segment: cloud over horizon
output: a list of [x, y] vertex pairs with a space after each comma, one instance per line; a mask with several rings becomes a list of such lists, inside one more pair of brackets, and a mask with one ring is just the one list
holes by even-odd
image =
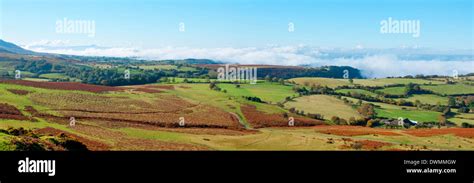
[[[302, 45], [294, 46], [269, 46], [261, 48], [252, 47], [240, 48], [224, 47], [226, 48], [200, 48], [178, 47], [167, 47], [148, 49], [143, 49], [127, 47], [99, 47], [94, 45], [88, 46], [66, 46], [68, 41], [43, 41], [23, 46], [24, 48], [39, 52], [43, 52], [74, 55], [91, 56], [135, 57], [144, 59], [155, 60], [196, 58], [203, 59], [211, 59], [230, 63], [249, 64], [292, 65], [298, 65], [321, 66], [327, 65], [344, 66], [351, 66], [360, 69], [366, 77], [378, 77], [401, 76], [422, 74], [427, 75], [452, 75], [454, 69], [460, 74], [474, 73], [474, 60], [472, 54], [464, 57], [452, 57], [449, 55], [442, 55], [431, 57], [426, 57], [421, 56], [408, 59], [398, 55], [399, 50], [388, 51], [376, 51], [366, 50], [359, 48], [343, 50], [337, 49], [324, 49]], [[414, 50], [409, 50], [411, 55]]]

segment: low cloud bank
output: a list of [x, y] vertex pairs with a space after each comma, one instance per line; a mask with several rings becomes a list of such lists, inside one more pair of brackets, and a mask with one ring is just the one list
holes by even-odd
[[371, 78], [377, 78], [393, 76], [401, 76], [422, 74], [425, 75], [444, 75], [451, 76], [455, 72], [461, 74], [474, 73], [474, 61], [461, 61], [421, 60], [401, 60], [393, 55], [377, 55], [373, 56], [369, 56], [359, 59], [335, 59], [330, 61], [324, 60], [317, 61], [316, 65], [336, 65], [343, 66], [341, 65], [351, 66], [362, 70], [364, 76]]
[[295, 65], [300, 65], [321, 66], [326, 65], [351, 66], [360, 69], [366, 77], [374, 78], [423, 74], [426, 75], [452, 75], [455, 70], [458, 74], [474, 73], [474, 60], [472, 55], [456, 61], [456, 57], [451, 58], [449, 55], [440, 55], [438, 60], [436, 56], [427, 60], [407, 60], [401, 59], [395, 54], [380, 53], [374, 52], [364, 54], [363, 50], [338, 50], [324, 49], [305, 46], [271, 46], [263, 48], [247, 47], [249, 48], [198, 48], [176, 47], [166, 47], [154, 49], [144, 49], [120, 47], [116, 48], [91, 46], [80, 46], [68, 47], [56, 42], [45, 42], [48, 44], [34, 44], [23, 46], [34, 51], [42, 52], [90, 56], [138, 57], [138, 58], [159, 60], [170, 59], [203, 58], [210, 59], [232, 63], [249, 64]]

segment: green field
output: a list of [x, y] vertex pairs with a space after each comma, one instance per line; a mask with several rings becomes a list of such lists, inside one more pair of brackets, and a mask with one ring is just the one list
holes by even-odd
[[414, 104], [416, 100], [419, 100], [422, 104], [426, 104], [437, 105], [438, 103], [442, 105], [447, 105], [448, 101], [448, 99], [447, 97], [443, 97], [436, 95], [428, 94], [425, 94], [421, 95], [414, 95], [409, 97], [403, 100], [407, 100], [413, 102]]
[[323, 95], [312, 95], [310, 96], [306, 96], [297, 98], [293, 101], [287, 102], [285, 105], [286, 108], [291, 108], [293, 107], [298, 110], [302, 110], [306, 113], [321, 114], [323, 115], [325, 119], [330, 119], [334, 116], [340, 117], [348, 120], [349, 118], [353, 117], [357, 119], [362, 116], [354, 109], [350, 106], [344, 103], [343, 101], [331, 96]]
[[392, 109], [376, 108], [377, 116], [379, 117], [392, 118], [397, 119], [401, 117], [406, 118], [420, 122], [438, 122], [438, 117], [440, 113], [432, 111], [411, 110], [407, 109]]
[[9, 73], [13, 73], [15, 69], [14, 64], [14, 62], [12, 61], [0, 61], [0, 71], [8, 72]]
[[[420, 110], [414, 107], [405, 107], [394, 105], [384, 103], [363, 101], [363, 103], [371, 103], [375, 105], [376, 107], [377, 117], [380, 117], [397, 119], [400, 117], [407, 118], [420, 122], [437, 122], [438, 120], [438, 116], [442, 113], [432, 111]], [[342, 97], [357, 103], [358, 99], [349, 97]]]
[[335, 88], [337, 87], [346, 85], [350, 85], [349, 81], [347, 80], [338, 79], [324, 78], [294, 78], [289, 80], [289, 81], [293, 81], [298, 84], [303, 86], [310, 87], [314, 85], [318, 86], [326, 86], [330, 88]]
[[462, 124], [462, 123], [466, 123], [474, 125], [474, 120], [472, 119], [456, 118], [449, 118], [448, 121], [450, 121], [454, 123], [459, 126], [463, 125]]
[[260, 98], [264, 101], [275, 103], [284, 101], [286, 97], [290, 96], [296, 96], [296, 93], [293, 91], [291, 86], [281, 85], [276, 83], [264, 82], [265, 83], [251, 84], [241, 84], [238, 89], [235, 84], [217, 84], [221, 89], [226, 90], [229, 95], [240, 97], [243, 96], [256, 96]]
[[[174, 86], [170, 89], [162, 89], [162, 93], [136, 93], [128, 90], [103, 93], [94, 93], [79, 91], [72, 91], [54, 90], [7, 84], [0, 84], [0, 103], [10, 103], [22, 111], [27, 106], [32, 106], [40, 111], [55, 114], [51, 109], [41, 104], [53, 100], [59, 104], [53, 107], [66, 108], [81, 106], [85, 109], [96, 110], [113, 110], [134, 109], [134, 105], [143, 102], [155, 105], [160, 99], [175, 96], [188, 101], [199, 106], [209, 105], [237, 115], [249, 131], [235, 131], [224, 129], [197, 129], [155, 128], [148, 129], [130, 126], [117, 126], [111, 127], [109, 124], [93, 120], [79, 119], [79, 126], [86, 129], [75, 129], [63, 124], [50, 122], [40, 118], [38, 122], [23, 121], [0, 119], [0, 129], [5, 129], [9, 127], [21, 127], [32, 129], [51, 127], [91, 140], [109, 145], [112, 150], [158, 150], [163, 148], [165, 144], [192, 146], [216, 150], [340, 150], [346, 143], [342, 138], [349, 138], [354, 141], [359, 140], [369, 140], [389, 143], [393, 145], [384, 146], [379, 150], [398, 149], [410, 150], [417, 149], [442, 150], [467, 150], [474, 149], [474, 140], [448, 134], [429, 137], [418, 137], [405, 134], [403, 130], [397, 129], [389, 131], [401, 134], [397, 136], [373, 135], [343, 136], [318, 132], [315, 127], [281, 128], [271, 128], [253, 129], [247, 122], [240, 109], [241, 105], [254, 105], [260, 111], [268, 113], [289, 113], [288, 109], [294, 107], [298, 110], [308, 113], [321, 114], [326, 119], [336, 116], [346, 119], [362, 117], [355, 108], [332, 96], [326, 95], [313, 95], [297, 97], [285, 104], [284, 109], [274, 104], [284, 101], [287, 96], [298, 96], [290, 86], [266, 82], [260, 82], [254, 85], [248, 84], [241, 84], [239, 88], [229, 83], [219, 83], [219, 87], [227, 92], [211, 90], [208, 83], [178, 83], [184, 78], [176, 78], [178, 84], [152, 84], [148, 86]], [[372, 102], [376, 107], [377, 117], [396, 118], [402, 117], [421, 122], [438, 121], [439, 112], [420, 110], [413, 107], [403, 107], [384, 103]], [[410, 101], [419, 100], [423, 103], [446, 103], [447, 98], [435, 95], [415, 95], [405, 99]], [[447, 119], [459, 125], [463, 122], [474, 124], [474, 114], [458, 114], [453, 118]], [[16, 148], [9, 143], [11, 136], [0, 133], [0, 150], [12, 150]], [[375, 94], [364, 90], [354, 89], [336, 90], [341, 93], [356, 92], [374, 96]], [[258, 103], [246, 100], [240, 96], [256, 96], [269, 103]], [[26, 95], [19, 95], [12, 93], [8, 89], [24, 90], [33, 92]], [[358, 99], [347, 97], [343, 97], [357, 103]], [[328, 143], [328, 139], [335, 139], [335, 143]], [[201, 79], [192, 78], [187, 80], [201, 81]], [[128, 86], [125, 88], [141, 87], [143, 86]], [[113, 97], [106, 100], [99, 97]], [[23, 111], [25, 115], [30, 116], [29, 112]], [[51, 77], [61, 77], [54, 75], [45, 75]], [[411, 146], [401, 146], [407, 143]], [[337, 83], [342, 81], [333, 80]]]
[[[259, 95], [263, 100], [267, 99], [267, 100], [276, 102], [280, 100], [284, 100], [287, 95], [283, 95], [285, 94], [292, 95], [292, 90], [285, 87], [281, 88], [283, 85], [271, 84], [258, 86], [247, 84], [242, 84], [240, 88], [236, 88], [231, 84], [218, 84], [220, 85], [224, 85], [224, 87], [228, 87], [229, 91], [226, 93], [219, 91], [209, 90], [209, 84], [205, 83], [206, 84], [176, 84], [174, 85], [176, 89], [174, 90], [166, 91], [192, 101], [197, 102], [205, 103], [222, 109], [226, 111], [235, 113], [243, 116], [240, 110], [240, 105], [245, 104], [251, 104], [256, 106], [258, 110], [270, 113], [278, 113], [285, 112], [285, 110], [280, 108], [275, 105], [263, 104], [249, 101], [240, 97], [244, 94], [251, 94], [255, 96]], [[266, 89], [272, 88], [271, 87], [280, 88], [282, 92], [275, 94], [271, 94], [271, 92], [265, 92], [265, 88]], [[284, 92], [289, 91], [289, 94]], [[238, 89], [243, 89], [242, 91]]]
[[430, 90], [436, 93], [450, 95], [469, 94], [474, 94], [474, 86], [470, 85], [460, 84], [453, 84], [447, 85], [449, 84], [443, 84], [445, 85], [426, 86], [422, 86], [423, 90], [424, 89]]
[[80, 82], [80, 80], [75, 78], [72, 78], [62, 73], [46, 73], [48, 74], [43, 74], [39, 75], [39, 78], [54, 79], [69, 79], [70, 81], [79, 82]]
[[405, 87], [390, 87], [386, 88], [383, 89], [378, 90], [376, 90], [387, 94], [396, 95], [404, 95], [405, 93]]
[[342, 94], [354, 93], [363, 94], [368, 96], [375, 97], [378, 95], [374, 93], [366, 90], [358, 89], [340, 89], [335, 91], [338, 93], [344, 93]]
[[382, 86], [398, 84], [407, 84], [411, 83], [418, 84], [444, 84], [444, 82], [432, 80], [420, 79], [400, 78], [382, 78], [380, 79], [354, 79], [354, 84], [357, 84], [367, 86]]
[[453, 118], [449, 118], [449, 121], [451, 121], [457, 124], [458, 125], [460, 125], [465, 122], [466, 123], [473, 124], [474, 126], [474, 113], [459, 113]]

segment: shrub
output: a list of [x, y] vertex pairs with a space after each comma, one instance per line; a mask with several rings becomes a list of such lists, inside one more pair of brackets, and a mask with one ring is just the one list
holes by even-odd
[[468, 124], [470, 123], [463, 122], [461, 125], [462, 128], [474, 128], [474, 125], [472, 124]]

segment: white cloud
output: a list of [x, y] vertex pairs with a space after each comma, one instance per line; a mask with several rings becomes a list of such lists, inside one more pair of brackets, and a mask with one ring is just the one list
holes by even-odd
[[451, 75], [455, 69], [459, 74], [474, 73], [474, 61], [471, 55], [468, 60], [454, 60], [444, 61], [433, 59], [403, 60], [392, 54], [386, 54], [387, 51], [375, 52], [357, 57], [353, 56], [354, 51], [365, 51], [361, 45], [354, 50], [323, 49], [301, 45], [295, 46], [269, 46], [262, 48], [249, 47], [245, 48], [234, 48], [230, 47], [222, 48], [199, 48], [177, 47], [165, 47], [153, 49], [145, 49], [121, 47], [111, 48], [93, 46], [87, 47], [79, 47], [69, 48], [64, 46], [65, 41], [43, 41], [29, 46], [33, 51], [76, 55], [93, 56], [134, 57], [157, 60], [172, 59], [200, 58], [211, 59], [232, 63], [251, 64], [292, 65], [312, 65], [316, 66], [329, 65], [346, 65], [361, 69], [365, 76], [372, 77], [400, 76], [421, 74], [428, 75], [436, 74], [441, 75]]
[[446, 75], [451, 76], [455, 69], [459, 74], [474, 73], [474, 61], [451, 61], [429, 60], [401, 60], [393, 55], [376, 55], [374, 56], [369, 56], [359, 59], [335, 59], [330, 62], [326, 60], [321, 60], [316, 63], [318, 65], [340, 65], [351, 66], [362, 70], [364, 75], [368, 77], [376, 77], [401, 76], [421, 74], [428, 75]]

